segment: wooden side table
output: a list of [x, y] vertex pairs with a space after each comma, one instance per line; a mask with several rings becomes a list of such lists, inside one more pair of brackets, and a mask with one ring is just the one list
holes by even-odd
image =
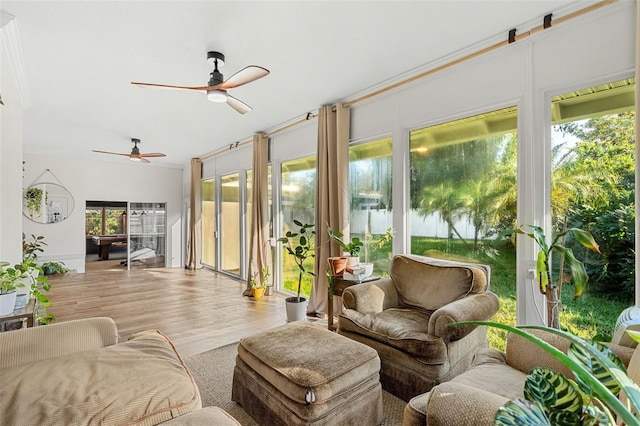
[[[333, 277], [334, 296], [342, 296], [345, 289], [351, 286], [358, 284], [376, 281], [381, 278], [377, 276], [371, 276], [363, 279], [362, 281], [346, 280], [341, 277]], [[329, 297], [328, 310], [328, 329], [334, 331], [338, 328], [333, 323], [333, 300]]]
[[26, 317], [27, 323], [27, 327], [34, 327], [35, 309], [35, 299], [30, 299], [28, 303], [23, 307], [19, 309], [15, 310], [11, 313], [6, 315], [0, 316], [0, 332], [9, 331], [8, 326], [13, 323], [17, 322], [17, 320], [24, 320]]

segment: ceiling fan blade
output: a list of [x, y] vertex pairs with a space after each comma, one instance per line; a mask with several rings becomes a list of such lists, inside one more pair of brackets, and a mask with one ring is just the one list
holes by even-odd
[[93, 152], [100, 153], [110, 154], [114, 155], [118, 155], [123, 156], [130, 157], [130, 154], [120, 153], [111, 152], [96, 150], [92, 150]]
[[242, 114], [244, 114], [250, 111], [252, 111], [252, 108], [246, 104], [236, 98], [232, 96], [228, 95], [227, 98], [227, 104], [237, 111], [238, 112]]
[[150, 161], [145, 158], [141, 157], [139, 157], [139, 161], [143, 163], [150, 163]]
[[144, 153], [139, 155], [141, 157], [165, 157], [166, 155], [162, 153]]
[[237, 87], [249, 83], [265, 76], [269, 74], [269, 70], [262, 67], [256, 66], [249, 66], [233, 75], [228, 79], [220, 85], [217, 86], [217, 88], [222, 89], [229, 89]]
[[211, 88], [207, 86], [196, 87], [186, 86], [166, 85], [162, 84], [144, 83], [136, 82], [131, 82], [131, 84], [135, 86], [140, 87], [147, 88], [145, 87], [154, 88], [172, 89], [189, 90], [200, 91], [205, 92]]

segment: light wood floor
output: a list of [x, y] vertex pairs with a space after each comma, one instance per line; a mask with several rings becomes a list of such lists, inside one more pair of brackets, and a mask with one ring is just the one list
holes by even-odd
[[53, 314], [57, 322], [97, 316], [107, 316], [113, 318], [118, 327], [120, 340], [126, 340], [131, 334], [148, 329], [158, 329], [170, 337], [182, 355], [186, 357], [237, 341], [241, 338], [286, 323], [284, 296], [276, 294], [257, 299], [242, 296], [244, 284], [221, 274], [206, 269], [191, 271], [180, 268], [161, 269], [89, 271], [83, 274], [73, 273], [50, 277], [51, 289], [48, 295], [51, 301], [48, 311]]

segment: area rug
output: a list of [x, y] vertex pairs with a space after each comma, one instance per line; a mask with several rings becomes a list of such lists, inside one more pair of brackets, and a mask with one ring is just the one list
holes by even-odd
[[[225, 410], [244, 426], [262, 426], [247, 414], [240, 405], [231, 400], [231, 394], [233, 374], [237, 352], [237, 342], [190, 357], [185, 360], [200, 390], [203, 406], [217, 406]], [[397, 426], [402, 424], [402, 416], [406, 403], [400, 399], [383, 390], [383, 408], [385, 419], [382, 425], [387, 426]]]

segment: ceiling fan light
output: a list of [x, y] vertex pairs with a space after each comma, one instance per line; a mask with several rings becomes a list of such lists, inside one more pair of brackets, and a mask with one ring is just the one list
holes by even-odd
[[130, 156], [130, 161], [138, 162], [142, 161], [140, 157], [132, 156]]
[[208, 100], [212, 102], [223, 103], [227, 101], [227, 94], [226, 90], [219, 90], [215, 89], [217, 90], [208, 90], [207, 92], [207, 96]]

